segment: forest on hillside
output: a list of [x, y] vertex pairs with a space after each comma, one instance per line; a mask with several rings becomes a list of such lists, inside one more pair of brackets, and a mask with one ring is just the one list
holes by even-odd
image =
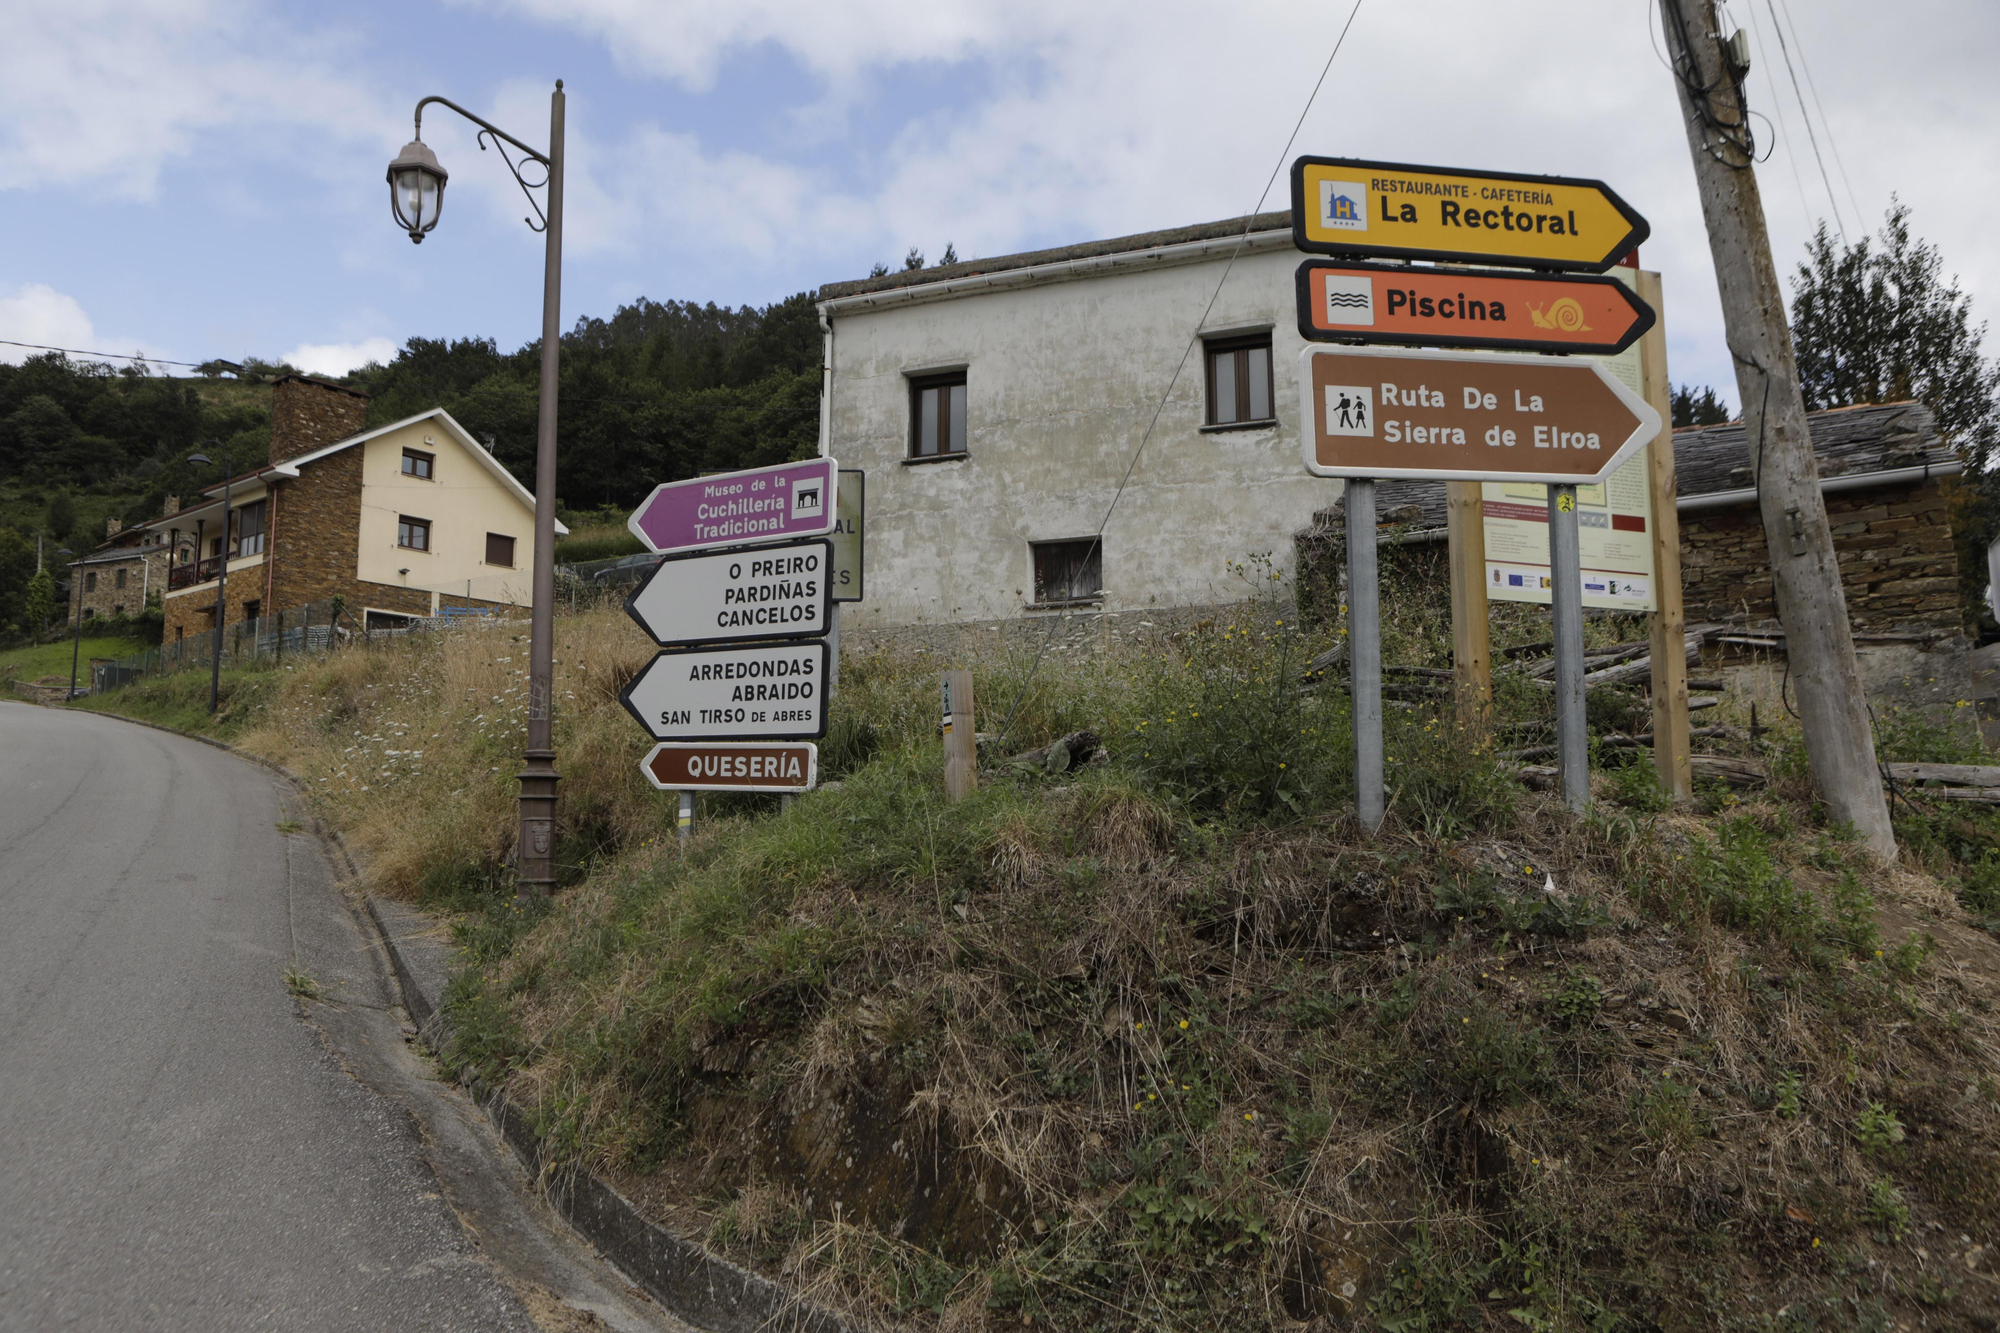
[[[659, 481], [812, 455], [817, 445], [820, 335], [811, 293], [760, 308], [640, 299], [605, 318], [583, 317], [563, 339], [560, 386], [559, 474], [562, 506], [571, 511], [632, 506]], [[104, 540], [108, 519], [131, 523], [160, 513], [167, 495], [189, 496], [220, 479], [219, 465], [190, 465], [190, 453], [225, 454], [239, 473], [268, 456], [270, 380], [291, 367], [249, 359], [232, 375], [213, 362], [194, 378], [161, 377], [142, 363], [118, 369], [52, 351], [0, 369], [0, 635], [23, 624], [38, 537], [50, 564], [59, 545], [83, 553]], [[369, 423], [380, 425], [442, 405], [532, 488], [539, 393], [540, 341], [503, 353], [491, 338], [412, 338], [389, 364], [365, 366], [344, 381], [371, 394]]]

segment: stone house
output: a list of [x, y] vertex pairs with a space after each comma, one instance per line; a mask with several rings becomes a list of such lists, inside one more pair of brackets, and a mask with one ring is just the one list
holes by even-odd
[[1297, 425], [1295, 271], [1302, 257], [1293, 246], [1287, 211], [827, 285], [818, 292], [826, 368], [821, 451], [867, 473], [868, 598], [843, 610], [843, 630], [1034, 617], [1074, 609], [1135, 612], [1242, 600], [1250, 589], [1230, 566], [1262, 552], [1289, 569], [1295, 531], [1339, 495], [1339, 484], [1307, 475]]
[[[118, 519], [107, 520], [107, 540], [88, 555], [69, 563], [71, 572], [67, 615], [88, 620], [140, 613], [150, 601], [164, 594], [174, 553], [167, 536], [138, 526], [126, 529]], [[178, 504], [170, 496], [166, 509], [171, 514]], [[182, 543], [184, 553], [191, 555], [191, 543]]]
[[170, 642], [215, 628], [218, 574], [227, 563], [226, 625], [341, 597], [349, 614], [371, 627], [388, 627], [450, 608], [526, 607], [531, 599], [533, 496], [441, 407], [371, 430], [364, 429], [367, 397], [343, 385], [294, 373], [274, 381], [270, 451], [265, 463], [231, 479], [226, 518], [221, 484], [209, 488], [194, 502], [138, 526], [143, 537], [175, 553], [163, 598], [165, 639]]
[[[1951, 479], [1962, 469], [1957, 454], [1943, 441], [1930, 410], [1915, 402], [1816, 411], [1807, 415], [1852, 626], [1858, 634], [1935, 641], [1962, 637], [1966, 626], [1951, 521]], [[1764, 534], [1741, 421], [1725, 425], [1675, 430], [1674, 441], [1684, 605], [1687, 622], [1726, 624], [1751, 632], [1778, 628]], [[1387, 481], [1378, 484], [1378, 518], [1387, 530], [1383, 540], [1408, 554], [1384, 558], [1419, 560], [1445, 544], [1445, 496], [1442, 482]], [[1297, 536], [1315, 587], [1343, 557], [1344, 525], [1339, 505], [1323, 511]]]

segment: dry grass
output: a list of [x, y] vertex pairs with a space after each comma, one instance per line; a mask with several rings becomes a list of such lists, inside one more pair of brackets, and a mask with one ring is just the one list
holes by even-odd
[[[1271, 616], [1032, 662], [1018, 647], [977, 655], [981, 731], [995, 732], [1018, 700], [1010, 751], [1089, 725], [1108, 736], [1112, 759], [1068, 778], [993, 776], [969, 802], [946, 804], [940, 785], [934, 664], [912, 653], [850, 656], [822, 770], [835, 782], [779, 814], [771, 800], [707, 799], [686, 861], [671, 846], [668, 807], [635, 773], [644, 739], [613, 699], [649, 649], [615, 612], [559, 620], [558, 735], [573, 884], [546, 913], [472, 910], [460, 926], [470, 963], [454, 988], [455, 1062], [500, 1081], [535, 1112], [557, 1154], [610, 1172], [667, 1223], [873, 1322], [951, 1332], [1033, 1322], [1069, 1329], [1337, 1327], [1754, 1328], [1969, 1323], [1997, 1307], [1979, 1248], [2000, 1240], [2000, 965], [1958, 906], [1955, 883], [2000, 848], [1994, 815], [1905, 810], [1908, 864], [1883, 870], [1818, 821], [1783, 732], [1769, 740], [1780, 780], [1768, 793], [1721, 793], [1672, 811], [1608, 772], [1586, 819], [1520, 789], [1425, 700], [1391, 718], [1397, 806], [1382, 836], [1363, 839], [1346, 814], [1344, 703], [1335, 687], [1300, 698], [1267, 663], [1327, 641], [1283, 636]], [[382, 888], [478, 908], [507, 851], [525, 664], [519, 626], [492, 626], [330, 658], [289, 672], [251, 743], [309, 778], [325, 811], [368, 852]], [[1411, 665], [1437, 665], [1438, 628], [1413, 613], [1396, 627], [1392, 652]], [[1546, 721], [1531, 688], [1502, 690], [1502, 724], [1526, 733]], [[953, 1211], [925, 1202], [978, 1186], [987, 1201]], [[1171, 769], [1146, 751], [1172, 727]]]

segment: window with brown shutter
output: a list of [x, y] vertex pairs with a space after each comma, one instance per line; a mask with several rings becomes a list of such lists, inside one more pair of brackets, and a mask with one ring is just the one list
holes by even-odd
[[515, 562], [515, 537], [488, 532], [486, 536], [486, 546], [485, 565], [512, 568]]
[[1036, 605], [1060, 605], [1097, 600], [1102, 592], [1102, 540], [1094, 538], [1031, 543]]

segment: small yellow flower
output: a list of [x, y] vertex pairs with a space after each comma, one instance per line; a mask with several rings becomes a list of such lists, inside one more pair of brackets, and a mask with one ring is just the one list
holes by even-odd
[[1815, 1237], [1812, 1242], [1812, 1248], [1819, 1248], [1821, 1245], [1821, 1238]]
[[1134, 1031], [1143, 1030], [1144, 1024], [1142, 1020], [1134, 1023]]
[[1157, 1094], [1153, 1093], [1147, 1093], [1147, 1101], [1156, 1100], [1157, 1098]]
[[1179, 1028], [1184, 1030], [1188, 1028], [1189, 1024], [1188, 1020], [1184, 1019], [1179, 1021]]

